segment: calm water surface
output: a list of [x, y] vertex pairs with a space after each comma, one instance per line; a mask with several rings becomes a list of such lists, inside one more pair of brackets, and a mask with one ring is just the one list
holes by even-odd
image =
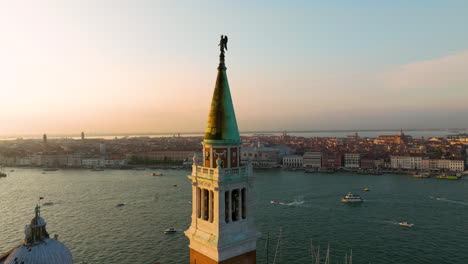
[[[353, 248], [353, 263], [461, 263], [468, 263], [468, 180], [455, 181], [431, 179], [414, 179], [407, 176], [387, 175], [377, 176], [348, 174], [310, 174], [277, 170], [257, 170], [256, 174], [256, 220], [258, 228], [264, 235], [258, 242], [258, 263], [266, 263], [266, 237], [269, 232], [269, 259], [272, 264], [280, 228], [282, 232], [276, 263], [311, 263], [310, 241], [323, 249], [329, 242], [331, 249], [332, 263], [344, 263], [344, 253]], [[71, 249], [76, 263], [162, 263], [188, 263], [188, 241], [183, 234], [165, 235], [162, 230], [172, 227], [182, 231], [190, 225], [191, 196], [190, 182], [186, 177], [189, 171], [161, 170], [165, 176], [159, 177], [150, 176], [151, 170], [142, 171], [108, 170], [100, 172], [81, 170], [61, 170], [44, 174], [38, 169], [16, 169], [5, 178], [0, 179], [0, 253], [18, 244], [23, 237], [23, 228], [32, 219], [37, 198], [41, 196], [54, 204], [42, 207], [42, 215], [48, 223], [49, 234], [59, 234], [59, 239]], [[341, 196], [349, 191], [362, 194], [366, 200], [362, 205], [349, 205], [340, 203]], [[287, 203], [302, 198], [305, 202], [302, 206], [270, 205], [269, 200], [276, 200]], [[414, 228], [405, 228], [398, 225], [402, 220], [416, 224]], [[366, 194], [361, 191], [366, 185], [372, 190]], [[125, 203], [124, 207], [115, 207], [120, 203]]]

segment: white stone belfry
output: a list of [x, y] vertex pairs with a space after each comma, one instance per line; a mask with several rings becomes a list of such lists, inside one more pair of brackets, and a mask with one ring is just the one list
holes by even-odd
[[190, 248], [218, 262], [238, 256], [256, 250], [256, 240], [260, 234], [256, 230], [253, 211], [254, 207], [253, 179], [251, 165], [242, 166], [230, 168], [212, 168], [194, 165], [192, 167], [192, 173], [189, 177], [192, 182], [192, 222], [190, 227], [185, 233], [190, 240]]

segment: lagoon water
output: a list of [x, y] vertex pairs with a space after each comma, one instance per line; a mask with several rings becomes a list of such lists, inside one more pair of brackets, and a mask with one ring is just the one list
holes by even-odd
[[[348, 173], [324, 174], [313, 174], [276, 170], [256, 170], [255, 174], [256, 210], [256, 225], [262, 234], [257, 247], [257, 263], [266, 263], [266, 238], [269, 233], [269, 263], [273, 263], [280, 228], [282, 233], [276, 263], [311, 263], [310, 241], [323, 250], [330, 243], [332, 263], [343, 263], [345, 253], [352, 249], [354, 263], [388, 264], [393, 263], [442, 263], [461, 264], [468, 263], [468, 179], [457, 181], [431, 179], [416, 179], [402, 175], [359, 175]], [[186, 177], [189, 171], [173, 170], [159, 170], [165, 174], [161, 177], [151, 177], [151, 171], [108, 170], [99, 172], [84, 170], [61, 170], [42, 174], [41, 169], [16, 169], [0, 181], [0, 254], [18, 244], [23, 239], [23, 228], [33, 218], [35, 205], [38, 197], [43, 196], [51, 205], [43, 206], [41, 212], [48, 224], [48, 230], [51, 235], [59, 233], [59, 239], [69, 247], [73, 254], [75, 263], [135, 263], [150, 264], [158, 261], [162, 263], [188, 263], [188, 241], [183, 233], [164, 235], [163, 230], [172, 227], [182, 231], [190, 224], [191, 196], [190, 182]], [[341, 204], [340, 197], [349, 191], [361, 194], [366, 200], [362, 205]], [[299, 198], [305, 201], [301, 206], [294, 207], [285, 205], [270, 204], [270, 199], [287, 203]], [[397, 225], [401, 220], [416, 224], [412, 229]], [[367, 186], [371, 192], [365, 193], [361, 190]], [[126, 205], [116, 207], [120, 202]]]

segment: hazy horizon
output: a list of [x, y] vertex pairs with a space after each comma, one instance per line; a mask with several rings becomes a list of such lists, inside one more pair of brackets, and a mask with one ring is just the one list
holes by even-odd
[[423, 6], [416, 2], [335, 1], [316, 3], [306, 1], [288, 2], [270, 1], [223, 3], [216, 1], [191, 2], [187, 1], [50, 1], [18, 1], [5, 3], [0, 11], [0, 38], [3, 47], [0, 51], [0, 89], [3, 95], [0, 107], [0, 135], [49, 134], [79, 134], [82, 130], [97, 133], [182, 133], [204, 131], [216, 76], [219, 34], [230, 36], [226, 56], [227, 71], [240, 131], [335, 130], [438, 129], [464, 127], [468, 124], [468, 39], [466, 32], [468, 1], [425, 1]]

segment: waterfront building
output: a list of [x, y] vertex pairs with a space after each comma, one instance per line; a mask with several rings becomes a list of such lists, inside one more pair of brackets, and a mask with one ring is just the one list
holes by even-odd
[[58, 236], [56, 235], [51, 239], [46, 229], [46, 222], [40, 215], [40, 207], [36, 205], [35, 216], [31, 221], [31, 223], [25, 227], [25, 239], [19, 246], [0, 256], [0, 264], [26, 264], [30, 263], [37, 264], [71, 264], [73, 263], [71, 251], [62, 243], [58, 240]]
[[284, 167], [293, 168], [299, 168], [303, 167], [303, 156], [297, 155], [289, 155], [283, 157], [283, 165]]
[[429, 169], [432, 170], [442, 170], [458, 172], [463, 172], [465, 168], [465, 164], [464, 160], [459, 160], [439, 159], [430, 159], [429, 162]]
[[465, 168], [465, 164], [464, 160], [449, 160], [449, 169], [450, 171], [463, 172]]
[[81, 167], [82, 163], [82, 159], [81, 154], [68, 154], [67, 157], [67, 166], [70, 167]]
[[359, 168], [360, 166], [360, 154], [356, 153], [345, 153], [344, 156], [344, 167], [347, 168]]
[[32, 163], [31, 158], [30, 156], [26, 156], [24, 157], [20, 157], [16, 159], [16, 165], [19, 166], [30, 166]]
[[91, 168], [98, 167], [102, 167], [105, 165], [103, 157], [98, 157], [94, 158], [88, 158], [82, 159], [82, 166], [84, 167]]
[[375, 163], [374, 159], [370, 158], [363, 158], [365, 157], [361, 158], [360, 163], [360, 168], [365, 169], [370, 169], [375, 168]]
[[278, 166], [279, 154], [278, 149], [269, 147], [265, 147], [243, 147], [241, 153], [241, 163], [246, 164], [250, 160], [253, 167], [270, 168]]
[[398, 169], [422, 169], [422, 162], [423, 158], [419, 156], [393, 156], [392, 154], [391, 159], [391, 168]]
[[322, 160], [322, 167], [329, 168], [338, 168], [342, 167], [343, 161], [343, 157], [341, 154], [333, 152], [325, 152], [327, 153], [323, 153]]
[[41, 159], [42, 166], [49, 167], [63, 167], [67, 166], [68, 162], [68, 159], [67, 155], [63, 154], [49, 153], [43, 153]]
[[192, 183], [192, 207], [191, 226], [184, 232], [190, 242], [190, 264], [243, 263], [256, 263], [256, 241], [260, 234], [256, 229], [254, 221], [254, 201], [252, 168], [251, 164], [241, 165], [240, 152], [241, 142], [227, 78], [224, 57], [224, 49], [228, 37], [221, 37], [221, 49], [220, 62], [207, 125], [203, 141], [203, 166], [198, 166], [197, 155], [193, 159], [192, 174], [188, 176]]
[[42, 166], [42, 153], [36, 153], [31, 156], [31, 165], [36, 166]]
[[322, 153], [320, 152], [305, 152], [303, 156], [303, 166], [307, 168], [319, 168], [321, 167], [322, 159]]
[[171, 150], [167, 151], [153, 151], [141, 153], [136, 153], [131, 155], [131, 156], [135, 156], [141, 158], [146, 158], [152, 160], [170, 160], [179, 161], [186, 160], [188, 156], [193, 157], [193, 156], [196, 151], [184, 151]]
[[129, 163], [128, 162], [126, 159], [105, 159], [104, 162], [104, 166], [106, 167], [110, 167], [110, 168], [114, 167], [118, 167], [125, 166]]
[[423, 157], [422, 160], [421, 165], [421, 169], [424, 170], [429, 170], [430, 168], [430, 159], [426, 157]]

